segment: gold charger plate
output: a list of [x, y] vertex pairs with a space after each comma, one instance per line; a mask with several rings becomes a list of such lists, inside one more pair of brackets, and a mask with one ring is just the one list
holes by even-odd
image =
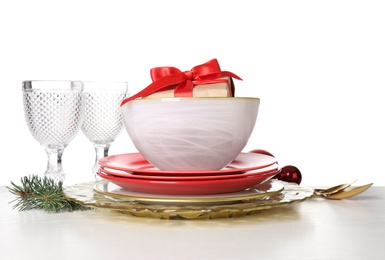
[[258, 199], [256, 198], [263, 199], [283, 191], [284, 189], [284, 185], [276, 181], [270, 180], [257, 185], [252, 188], [243, 191], [219, 194], [197, 195], [175, 195], [153, 194], [138, 192], [122, 188], [115, 184], [107, 181], [103, 181], [99, 182], [94, 185], [94, 192], [117, 199], [153, 205], [157, 204], [164, 205], [183, 206], [190, 205], [188, 206], [204, 205], [225, 204], [235, 203], [243, 200]]
[[314, 195], [314, 189], [300, 186], [294, 183], [290, 183], [274, 180], [274, 182], [283, 184], [284, 188], [282, 192], [276, 193], [269, 196], [263, 196], [260, 198], [249, 199], [233, 202], [235, 201], [225, 202], [220, 204], [204, 205], [174, 205], [167, 203], [145, 204], [125, 198], [117, 198], [98, 193], [94, 191], [95, 182], [82, 183], [71, 186], [64, 189], [65, 196], [70, 200], [75, 201], [85, 206], [100, 208], [105, 208], [113, 210], [136, 217], [145, 217], [165, 219], [200, 219], [229, 218], [250, 215], [262, 210], [288, 205], [294, 202], [298, 202], [306, 200]]

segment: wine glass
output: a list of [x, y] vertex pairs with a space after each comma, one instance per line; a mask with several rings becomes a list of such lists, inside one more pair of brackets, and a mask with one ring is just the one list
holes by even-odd
[[83, 108], [84, 104], [82, 96], [83, 85], [81, 81], [59, 81], [37, 80], [31, 81], [23, 81], [22, 86], [24, 110], [25, 119], [32, 136], [44, 147], [48, 157], [47, 166], [44, 176], [53, 179], [55, 182], [64, 181], [66, 176], [63, 170], [62, 163], [62, 156], [65, 148], [79, 132], [83, 117]]
[[121, 102], [128, 96], [128, 86], [127, 82], [107, 82], [85, 81], [83, 93], [85, 98], [85, 115], [83, 123], [81, 127], [83, 133], [94, 146], [96, 155], [92, 171], [97, 181], [100, 179], [96, 173], [99, 167], [98, 160], [108, 155], [111, 144], [121, 132], [123, 124], [120, 106]]

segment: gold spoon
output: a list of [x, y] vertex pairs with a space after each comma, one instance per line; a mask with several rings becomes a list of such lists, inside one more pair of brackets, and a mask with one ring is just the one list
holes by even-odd
[[326, 189], [315, 189], [314, 192], [315, 195], [324, 197], [328, 199], [332, 199], [337, 200], [352, 197], [359, 194], [363, 192], [369, 188], [374, 184], [372, 183], [360, 186], [347, 190], [345, 189], [351, 186], [356, 180], [352, 181], [354, 182], [339, 185]]
[[347, 190], [343, 190], [339, 192], [331, 194], [324, 196], [328, 199], [332, 199], [336, 200], [343, 199], [347, 198], [352, 197], [359, 194], [363, 192], [369, 188], [374, 184], [372, 183], [357, 187]]

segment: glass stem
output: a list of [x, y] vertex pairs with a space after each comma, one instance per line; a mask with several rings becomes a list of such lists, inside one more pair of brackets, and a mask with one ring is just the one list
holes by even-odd
[[44, 176], [45, 176], [52, 179], [56, 182], [62, 181], [63, 182], [65, 178], [65, 175], [63, 171], [62, 164], [62, 157], [64, 149], [65, 148], [57, 149], [45, 148], [48, 157], [46, 173], [45, 171]]
[[94, 174], [96, 181], [103, 180], [97, 174], [97, 172], [99, 168], [99, 162], [98, 164], [99, 159], [103, 158], [107, 156], [108, 156], [109, 149], [111, 144], [109, 143], [107, 144], [94, 144], [95, 152], [96, 155], [94, 164], [92, 170], [92, 171]]

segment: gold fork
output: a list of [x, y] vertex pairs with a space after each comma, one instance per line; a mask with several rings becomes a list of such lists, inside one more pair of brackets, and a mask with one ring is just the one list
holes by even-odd
[[315, 189], [315, 194], [319, 196], [329, 195], [340, 192], [341, 191], [349, 187], [357, 181], [358, 180], [353, 180], [352, 182], [348, 183], [342, 184], [325, 189]]

